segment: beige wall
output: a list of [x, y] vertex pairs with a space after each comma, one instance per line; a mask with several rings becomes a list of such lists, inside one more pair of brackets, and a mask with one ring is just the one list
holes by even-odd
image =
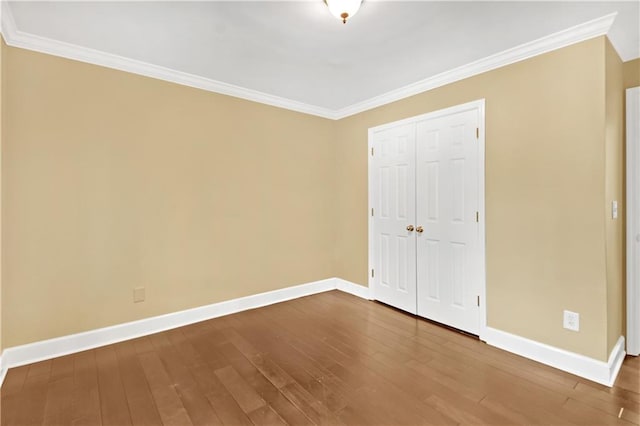
[[628, 88], [640, 86], [640, 58], [634, 60], [623, 63], [624, 81], [624, 89]]
[[[602, 360], [607, 359], [607, 296], [605, 254], [604, 129], [605, 104], [604, 69], [605, 39], [601, 37], [536, 57], [341, 120], [338, 124], [339, 153], [337, 175], [339, 182], [337, 204], [336, 275], [358, 283], [367, 283], [367, 128], [481, 98], [486, 98], [486, 233], [488, 324], [492, 327]], [[581, 331], [577, 333], [562, 328], [562, 309], [568, 309], [581, 314]]]
[[[367, 128], [476, 99], [486, 98], [486, 208], [488, 319], [489, 326], [605, 361], [620, 324], [613, 302], [619, 297], [619, 231], [624, 221], [608, 221], [609, 198], [618, 197], [620, 172], [615, 162], [620, 150], [615, 128], [615, 69], [604, 36], [455, 83], [335, 122], [155, 80], [14, 48], [4, 48], [3, 98], [5, 123], [2, 151], [3, 301], [3, 344], [8, 347], [334, 276], [367, 285]], [[562, 309], [581, 313], [581, 331], [577, 333], [562, 329]], [[147, 302], [133, 304], [131, 290], [139, 285], [147, 288]]]
[[[334, 122], [324, 119], [176, 85], [157, 80], [15, 48], [5, 48], [5, 142], [2, 148], [4, 247], [4, 307], [4, 347], [8, 347], [322, 279], [333, 276], [334, 153], [325, 146], [334, 137]], [[132, 288], [146, 286], [147, 302], [132, 303]]]
[[[623, 121], [624, 99], [623, 76], [623, 63], [607, 38], [605, 46], [606, 100], [605, 143], [605, 221], [606, 243], [607, 291], [607, 347], [609, 353], [623, 332], [625, 311], [624, 307], [625, 263], [625, 217], [626, 205], [625, 201], [624, 140]], [[611, 214], [611, 204], [615, 199], [618, 203], [618, 220], [613, 220]]]

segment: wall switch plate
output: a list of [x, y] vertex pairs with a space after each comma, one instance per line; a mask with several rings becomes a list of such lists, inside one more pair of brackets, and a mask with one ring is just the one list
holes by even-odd
[[563, 327], [570, 330], [575, 331], [579, 331], [579, 313], [572, 312], [567, 310], [564, 310], [563, 323]]
[[133, 289], [133, 302], [135, 303], [144, 302], [145, 300], [145, 287], [138, 287]]
[[618, 217], [618, 204], [616, 200], [612, 201], [612, 211], [611, 209], [612, 215], [612, 219], [617, 219]]

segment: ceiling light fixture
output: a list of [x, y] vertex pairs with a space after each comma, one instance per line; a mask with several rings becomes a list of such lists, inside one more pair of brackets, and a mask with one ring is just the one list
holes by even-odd
[[358, 11], [361, 5], [363, 0], [324, 0], [331, 14], [337, 18], [342, 20], [343, 24], [346, 24], [347, 20], [355, 15]]

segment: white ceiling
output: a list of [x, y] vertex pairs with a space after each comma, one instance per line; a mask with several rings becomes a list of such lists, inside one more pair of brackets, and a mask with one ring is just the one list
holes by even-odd
[[258, 2], [237, 1], [191, 2], [153, 1], [133, 2], [113, 1], [91, 2], [14, 2], [8, 3], [17, 30], [21, 33], [67, 43], [171, 69], [332, 111], [340, 110], [399, 88], [611, 13], [618, 12], [608, 35], [624, 61], [640, 57], [640, 0], [620, 2], [543, 2], [365, 1], [360, 11], [345, 25], [331, 16], [321, 0], [314, 1]]

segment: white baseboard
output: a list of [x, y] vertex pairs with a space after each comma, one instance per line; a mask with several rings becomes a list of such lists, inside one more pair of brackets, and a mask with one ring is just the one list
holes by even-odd
[[356, 296], [368, 300], [372, 300], [370, 288], [347, 281], [340, 278], [335, 278], [336, 282], [336, 289]]
[[0, 352], [0, 384], [1, 386], [3, 382], [7, 372], [7, 368], [4, 367], [2, 358], [2, 354]]
[[[336, 289], [371, 301], [371, 293], [369, 288], [338, 278], [331, 278], [212, 304], [182, 311], [42, 341], [5, 349], [0, 356], [0, 386], [8, 369], [40, 361], [74, 353], [179, 327], [214, 318], [314, 294]], [[624, 359], [624, 338], [620, 337], [613, 349], [607, 363], [488, 327], [487, 327], [482, 337], [488, 344], [608, 386], [612, 386]]]
[[216, 303], [200, 307], [84, 332], [8, 348], [4, 350], [0, 359], [0, 386], [7, 370], [11, 368], [86, 350], [167, 330], [222, 316], [331, 290], [338, 289], [366, 299], [369, 293], [368, 288], [337, 278], [327, 279], [253, 295]]
[[488, 344], [570, 373], [607, 386], [613, 386], [625, 356], [624, 345], [624, 336], [619, 338], [611, 353], [607, 362], [601, 361], [585, 356], [495, 329], [487, 327], [481, 338]]

